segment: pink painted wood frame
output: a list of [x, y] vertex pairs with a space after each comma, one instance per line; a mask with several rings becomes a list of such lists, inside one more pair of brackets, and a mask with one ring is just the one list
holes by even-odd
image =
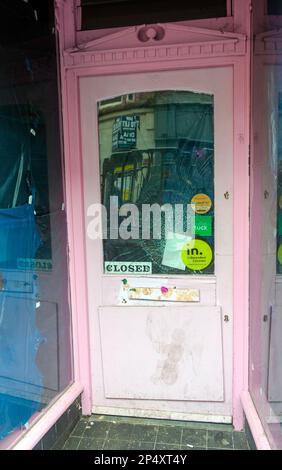
[[258, 450], [271, 450], [271, 448], [260, 420], [252, 399], [249, 392], [242, 392], [242, 401], [243, 407], [245, 411], [247, 420], [251, 430], [254, 441]]
[[[83, 387], [83, 414], [89, 414], [91, 410], [90, 349], [88, 319], [84, 213], [83, 198], [83, 181], [80, 128], [79, 123], [79, 78], [87, 76], [153, 71], [232, 66], [234, 73], [234, 189], [233, 197], [234, 211], [234, 284], [233, 288], [234, 298], [233, 313], [234, 317], [233, 370], [233, 422], [236, 430], [242, 430], [244, 422], [241, 394], [244, 390], [248, 390], [248, 304], [249, 282], [249, 136], [250, 78], [250, 53], [249, 4], [244, 0], [234, 0], [234, 33], [212, 30], [208, 28], [210, 22], [206, 21], [206, 28], [187, 27], [186, 31], [175, 28], [178, 44], [174, 45], [141, 45], [137, 47], [130, 35], [134, 28], [124, 32], [130, 36], [126, 48], [109, 50], [94, 41], [77, 45], [74, 14], [75, 6], [74, 0], [57, 0], [57, 25], [60, 35], [62, 95], [64, 126], [66, 195], [70, 252], [70, 272], [74, 328], [75, 370], [75, 378]], [[187, 37], [196, 41], [191, 43]], [[178, 40], [182, 34], [182, 41]]]
[[[266, 112], [261, 97], [265, 95], [267, 86], [264, 76], [266, 66], [282, 66], [281, 30], [282, 17], [266, 17], [266, 0], [258, 0], [254, 14], [253, 20], [254, 42], [252, 64], [254, 80], [252, 80], [253, 96], [254, 103], [252, 107], [252, 130], [251, 135], [252, 141], [250, 159], [250, 171], [251, 175], [250, 188], [250, 212], [252, 228], [254, 234], [251, 238], [250, 280], [250, 366], [249, 392], [244, 392], [242, 400], [245, 413], [252, 433], [258, 449], [276, 449], [275, 435], [270, 430], [265, 418], [267, 411], [267, 398], [259, 392], [263, 383], [264, 370], [262, 370], [263, 358], [262, 342], [263, 332], [262, 314], [261, 297], [261, 288], [263, 267], [261, 258], [262, 246], [262, 235], [260, 231], [256, 232], [256, 227], [263, 227], [265, 223], [263, 219], [262, 208], [263, 204], [261, 200], [263, 197], [262, 180], [264, 169], [263, 165], [265, 157], [265, 151], [261, 141], [263, 133], [263, 121], [257, 117]], [[279, 445], [281, 440], [280, 431], [280, 425], [278, 422], [275, 427], [279, 432]]]

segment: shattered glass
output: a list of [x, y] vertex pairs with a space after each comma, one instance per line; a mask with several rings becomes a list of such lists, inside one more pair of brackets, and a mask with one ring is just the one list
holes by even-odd
[[[175, 230], [177, 214], [175, 210], [177, 205], [183, 205], [182, 227], [184, 232], [190, 222], [186, 206], [202, 195], [210, 202], [210, 207], [203, 211], [195, 207], [196, 223], [194, 231], [194, 239], [205, 241], [204, 247], [214, 252], [214, 133], [213, 96], [185, 91], [165, 91], [136, 93], [98, 102], [100, 157], [102, 201], [107, 211], [107, 225], [104, 231], [108, 235], [104, 242], [104, 262], [132, 262], [137, 263], [148, 262], [152, 263], [152, 274], [214, 274], [214, 263], [213, 259], [204, 268], [194, 269], [184, 266], [180, 269], [163, 264], [164, 253], [167, 245], [167, 224]], [[118, 210], [125, 204], [134, 204], [138, 210], [129, 225], [130, 236], [125, 241], [121, 236], [120, 230], [116, 228], [116, 239], [111, 238], [111, 199], [114, 196], [118, 198]], [[149, 240], [142, 236], [142, 212], [144, 205], [155, 205], [162, 206], [170, 204], [174, 211], [166, 216], [165, 209], [161, 214], [161, 226], [158, 238], [153, 238], [153, 218], [150, 219]], [[119, 228], [126, 218], [119, 213], [118, 220]], [[175, 267], [181, 254], [178, 249], [175, 253]]]

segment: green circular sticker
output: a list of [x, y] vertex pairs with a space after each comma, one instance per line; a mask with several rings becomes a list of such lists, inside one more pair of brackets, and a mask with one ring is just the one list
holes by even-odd
[[278, 249], [278, 260], [280, 265], [282, 265], [282, 245], [281, 243]]
[[[182, 249], [181, 256], [182, 260], [186, 266], [190, 269], [195, 271], [199, 271], [204, 269], [208, 267], [212, 262], [213, 256], [212, 250], [209, 244], [201, 240], [193, 239], [185, 244]], [[281, 252], [281, 261], [282, 259], [282, 250]]]

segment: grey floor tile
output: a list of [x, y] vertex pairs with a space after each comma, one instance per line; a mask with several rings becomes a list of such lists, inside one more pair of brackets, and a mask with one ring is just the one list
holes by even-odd
[[182, 428], [178, 427], [170, 426], [159, 426], [157, 436], [157, 443], [160, 444], [160, 443], [171, 444], [181, 445]]
[[189, 445], [206, 448], [207, 446], [207, 431], [203, 429], [188, 429], [184, 428], [183, 431], [182, 436], [182, 440], [181, 445]]
[[128, 449], [133, 450], [153, 450], [154, 448], [154, 442], [153, 442], [134, 441], [133, 441], [129, 443], [129, 445]]
[[125, 440], [129, 441], [131, 440], [132, 432], [134, 427], [132, 424], [126, 423], [119, 423], [114, 425], [112, 424], [110, 428], [108, 438], [112, 440]]
[[207, 448], [206, 447], [190, 446], [189, 447], [186, 445], [181, 445], [180, 448], [182, 450], [188, 451], [195, 450], [207, 450]]
[[182, 446], [175, 444], [169, 444], [161, 443], [157, 443], [155, 447], [156, 450], [180, 450], [180, 447]]
[[216, 431], [229, 432], [233, 432], [233, 428], [232, 424], [228, 424], [210, 423], [202, 423], [205, 425], [205, 429], [206, 429], [209, 431]]
[[71, 436], [80, 437], [84, 434], [85, 429], [88, 423], [88, 420], [82, 419], [77, 423], [77, 424], [73, 430], [71, 434]]
[[[90, 418], [90, 421], [99, 422], [105, 422], [112, 423], [116, 424], [119, 423], [121, 418], [117, 416], [109, 415], [104, 415], [92, 414]], [[127, 422], [128, 420], [130, 418], [127, 418]]]
[[205, 422], [183, 422], [179, 421], [179, 425], [185, 429], [190, 429], [205, 430], [231, 432], [233, 431], [233, 426], [230, 424], [221, 424]]
[[158, 428], [157, 426], [145, 425], [134, 425], [132, 430], [131, 439], [134, 441], [141, 441], [152, 442], [154, 443], [156, 439]]
[[97, 439], [104, 439], [108, 438], [110, 428], [112, 427], [111, 423], [106, 422], [102, 422], [92, 421], [90, 420], [87, 424], [84, 431], [83, 436], [84, 437], [89, 437]]
[[212, 449], [216, 448], [219, 449], [221, 448], [226, 449], [233, 449], [233, 433], [220, 431], [208, 431], [208, 449]]
[[[69, 436], [63, 436], [65, 437], [59, 438], [59, 439], [54, 445], [51, 449], [52, 450], [63, 450], [63, 449], [65, 445], [67, 440], [71, 439], [71, 437]], [[78, 439], [80, 439], [79, 437]]]
[[206, 450], [217, 451], [225, 451], [232, 452], [235, 450], [232, 448], [209, 448]]
[[69, 437], [69, 438], [65, 443], [63, 449], [64, 450], [77, 450], [81, 439], [80, 437]]
[[239, 450], [250, 450], [246, 435], [245, 434], [244, 432], [233, 432], [233, 435], [234, 449]]
[[101, 439], [97, 439], [82, 437], [79, 444], [78, 449], [79, 450], [103, 450], [103, 447], [105, 440]]
[[231, 425], [207, 423], [187, 422], [152, 419], [109, 416], [97, 415], [93, 415], [88, 418], [83, 418], [77, 423], [70, 436], [65, 443], [63, 442], [55, 449], [74, 450], [90, 449], [97, 450], [125, 450], [129, 449], [142, 450], [181, 450], [185, 451], [196, 450], [249, 450], [249, 446], [244, 432], [235, 432]]
[[106, 441], [104, 445], [104, 449], [102, 450], [128, 450], [130, 445], [130, 442], [125, 440], [111, 439], [110, 439]]

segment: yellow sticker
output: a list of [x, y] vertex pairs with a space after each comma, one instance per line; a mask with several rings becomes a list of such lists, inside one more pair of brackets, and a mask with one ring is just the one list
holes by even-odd
[[281, 243], [278, 249], [278, 256], [277, 254], [278, 258], [279, 264], [282, 265], [282, 245]]
[[279, 208], [282, 209], [282, 194], [279, 198]]
[[191, 201], [192, 208], [196, 214], [203, 214], [208, 213], [212, 206], [212, 201], [208, 195], [199, 193], [194, 196]]
[[[185, 244], [182, 249], [181, 256], [182, 260], [186, 266], [190, 269], [194, 271], [200, 271], [206, 268], [211, 264], [213, 257], [212, 249], [209, 244], [201, 240], [197, 240], [193, 239]], [[282, 257], [282, 251], [281, 254]]]

